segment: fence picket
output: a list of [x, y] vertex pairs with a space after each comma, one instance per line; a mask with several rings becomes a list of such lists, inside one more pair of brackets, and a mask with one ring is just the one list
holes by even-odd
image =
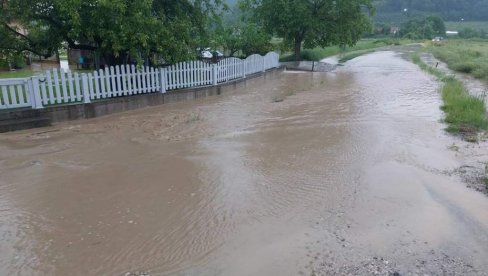
[[127, 75], [125, 71], [125, 68], [127, 68], [123, 65], [120, 66], [120, 70], [122, 85], [122, 91], [124, 96], [128, 95], [127, 94], [127, 84], [126, 79]]
[[101, 69], [100, 68], [98, 75], [100, 79], [99, 78], [100, 89], [101, 94], [99, 99], [102, 98], [106, 98], [107, 96], [107, 94], [105, 86], [106, 81], [105, 80], [105, 75], [103, 70]]
[[129, 95], [132, 95], [132, 80], [131, 69], [130, 65], [126, 65], [126, 71], [127, 87], [127, 91]]
[[150, 68], [147, 65], [146, 70], [147, 88], [146, 93], [152, 92], [152, 77]]
[[0, 107], [4, 108], [8, 108], [7, 101], [7, 86], [5, 85], [1, 87], [0, 100]]
[[76, 100], [76, 95], [74, 90], [73, 81], [73, 77], [71, 72], [69, 71], [67, 72], [68, 84], [68, 89], [70, 97], [70, 101], [73, 102], [77, 101]]
[[123, 95], [121, 87], [120, 74], [120, 68], [118, 65], [114, 67], [115, 80], [115, 84], [116, 86], [115, 91], [117, 91], [117, 95], [119, 96]]
[[11, 104], [13, 106], [17, 105], [17, 100], [15, 94], [15, 86], [11, 86], [13, 85], [9, 86], [10, 105]]
[[148, 91], [149, 93], [153, 92], [153, 75], [152, 68], [148, 67], [145, 68], [147, 68], [146, 72], [147, 70], [148, 79], [147, 77], [148, 81]]
[[95, 99], [101, 99], [101, 91], [100, 93], [101, 86], [100, 88], [102, 81], [101, 76], [99, 75], [97, 71], [96, 71], [92, 74], [94, 75], [95, 89], [95, 95], [92, 96], [97, 98]]
[[54, 88], [56, 95], [56, 103], [62, 103], [61, 93], [59, 83], [59, 78], [57, 69], [53, 69], [53, 82]]
[[46, 81], [48, 90], [48, 94], [49, 104], [54, 104], [55, 102], [55, 96], [53, 86], [53, 81], [51, 73], [51, 71], [46, 71]]
[[154, 68], [152, 68], [153, 75], [154, 79], [154, 92], [160, 91], [160, 81], [159, 76], [160, 78], [159, 70]]
[[145, 68], [143, 67], [142, 66], [140, 71], [141, 83], [141, 93], [145, 93], [146, 91], [146, 85], [145, 72]]
[[88, 86], [89, 100], [94, 99], [95, 95], [94, 90], [94, 85], [97, 85], [94, 82], [93, 74], [91, 73], [89, 73], [88, 76]]
[[115, 71], [113, 66], [111, 66], [109, 67], [110, 77], [111, 87], [112, 97], [114, 97], [118, 96], [118, 93], [116, 84], [116, 80]]
[[80, 86], [80, 81], [81, 81], [78, 73], [76, 73], [74, 74], [75, 88], [76, 100], [79, 101], [83, 100], [82, 99], [81, 91]]
[[112, 97], [112, 91], [111, 86], [110, 75], [109, 68], [107, 67], [105, 67], [104, 74], [104, 79], [106, 92], [107, 97], [110, 98]]
[[40, 82], [40, 86], [41, 92], [42, 101], [43, 105], [47, 105], [49, 102], [49, 101], [46, 89], [46, 78], [44, 75], [44, 80]]
[[63, 100], [65, 103], [69, 102], [69, 95], [67, 90], [66, 79], [66, 73], [64, 69], [61, 69], [60, 72], [61, 79], [62, 95]]
[[176, 65], [172, 65], [170, 66], [171, 70], [171, 85], [169, 89], [172, 90], [172, 89], [176, 89]]
[[17, 85], [16, 88], [17, 104], [20, 105], [25, 103], [24, 100], [24, 96], [23, 91], [21, 85]]
[[8, 95], [8, 86], [2, 86], [2, 91], [3, 105], [8, 108], [9, 106], [10, 108], [10, 103]]
[[175, 73], [176, 77], [175, 82], [175, 89], [181, 88], [180, 87], [180, 68], [179, 64], [176, 64], [175, 67]]

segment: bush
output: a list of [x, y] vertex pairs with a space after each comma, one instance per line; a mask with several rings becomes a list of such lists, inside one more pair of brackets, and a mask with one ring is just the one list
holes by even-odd
[[25, 56], [21, 53], [19, 54], [13, 54], [2, 59], [0, 59], [0, 69], [4, 70], [15, 69], [21, 69], [25, 67], [26, 65]]
[[25, 57], [23, 54], [16, 54], [18, 55], [14, 55], [12, 59], [12, 64], [13, 68], [17, 69], [21, 69], [25, 67], [26, 66]]
[[451, 67], [453, 70], [464, 73], [470, 73], [476, 70], [476, 64], [472, 62], [466, 61], [465, 62], [461, 62], [452, 64]]
[[9, 64], [7, 60], [5, 59], [0, 59], [0, 70], [6, 70], [10, 69], [9, 66]]
[[484, 64], [484, 66], [482, 67], [480, 67], [474, 70], [473, 71], [472, 73], [475, 78], [486, 78], [488, 75], [488, 64]]

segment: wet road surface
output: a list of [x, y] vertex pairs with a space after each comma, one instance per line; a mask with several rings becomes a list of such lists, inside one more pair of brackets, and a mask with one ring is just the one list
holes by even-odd
[[439, 83], [395, 52], [378, 52], [351, 61], [333, 73], [282, 73], [272, 78], [257, 78], [232, 94], [117, 114], [92, 120], [72, 122], [52, 127], [0, 135], [0, 275], [119, 275], [148, 273], [152, 275], [386, 275], [397, 272], [401, 275], [488, 275], [488, 199], [480, 193], [466, 188], [459, 177], [451, 173], [460, 166], [456, 153], [448, 148], [458, 140], [445, 134], [441, 120]]

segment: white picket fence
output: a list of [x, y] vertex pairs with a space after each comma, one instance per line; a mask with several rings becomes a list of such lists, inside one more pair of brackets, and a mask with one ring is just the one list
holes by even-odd
[[252, 55], [245, 59], [231, 58], [226, 58], [215, 64], [211, 64], [200, 61], [194, 61], [179, 63], [163, 68], [155, 68], [149, 67], [137, 68], [133, 65], [116, 66], [86, 74], [73, 73], [68, 71], [54, 69], [49, 71], [45, 71], [43, 75], [22, 79], [0, 79], [0, 110], [23, 107], [31, 107], [37, 109], [52, 105], [82, 103], [89, 103], [93, 101], [110, 98], [149, 93], [166, 93], [167, 91], [185, 88], [213, 85], [241, 78], [279, 66], [279, 54], [271, 52], [264, 56]]

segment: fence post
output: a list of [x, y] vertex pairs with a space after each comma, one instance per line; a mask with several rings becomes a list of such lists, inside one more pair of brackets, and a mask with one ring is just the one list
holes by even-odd
[[246, 62], [247, 64], [246, 60], [243, 60], [242, 64], [243, 68], [243, 76], [241, 77], [246, 78]]
[[166, 74], [167, 76], [166, 68], [160, 68], [160, 93], [166, 93]]
[[264, 73], [266, 71], [265, 62], [266, 58], [264, 56], [262, 59], [262, 72]]
[[86, 74], [82, 74], [82, 84], [83, 102], [86, 104], [91, 102], [90, 97], [89, 88], [88, 79]]
[[28, 80], [28, 83], [27, 88], [28, 86], [31, 102], [32, 108], [35, 109], [41, 109], [43, 108], [42, 101], [39, 88], [39, 77], [35, 76]]
[[213, 85], [217, 85], [218, 83], [218, 65], [216, 64], [212, 64], [212, 70], [213, 74], [212, 75]]

